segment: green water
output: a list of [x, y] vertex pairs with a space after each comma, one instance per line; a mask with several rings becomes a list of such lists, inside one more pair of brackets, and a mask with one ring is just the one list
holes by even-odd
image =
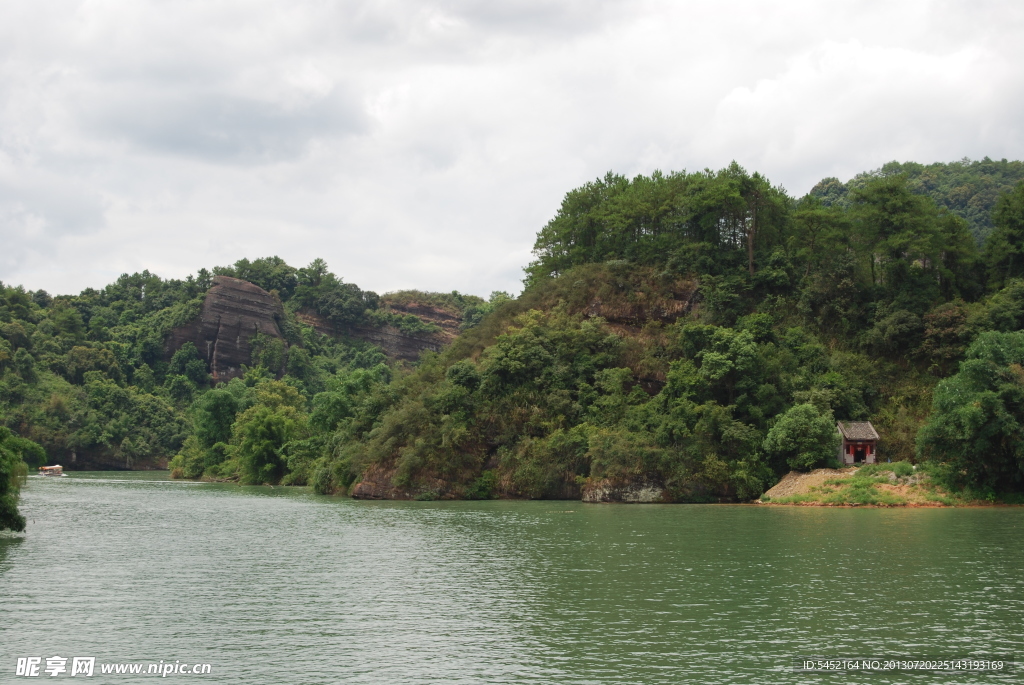
[[[365, 502], [316, 496], [305, 490], [174, 482], [154, 473], [93, 473], [57, 479], [31, 478], [21, 501], [30, 525], [25, 535], [0, 535], [0, 682], [33, 682], [13, 675], [17, 656], [95, 656], [98, 662], [210, 662], [209, 676], [167, 676], [172, 680], [243, 683], [792, 683], [1015, 682], [1022, 674], [795, 674], [790, 667], [795, 656], [951, 656], [1024, 653], [1024, 509], [873, 510], [701, 505], [586, 505], [576, 502]], [[127, 683], [154, 677], [97, 676], [87, 682]]]

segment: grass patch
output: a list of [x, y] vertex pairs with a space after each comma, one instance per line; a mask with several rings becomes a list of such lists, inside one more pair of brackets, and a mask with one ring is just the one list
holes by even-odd
[[807, 494], [805, 493], [771, 499], [772, 503], [785, 504], [798, 504], [818, 501], [818, 497], [812, 494]]
[[889, 484], [893, 482], [892, 474], [905, 477], [914, 473], [913, 466], [906, 462], [898, 462], [894, 464], [871, 464], [860, 467], [851, 476], [827, 479], [823, 485], [830, 486], [828, 492], [821, 490], [825, 496], [820, 501], [825, 504], [852, 505], [900, 506], [908, 503], [906, 498], [898, 494], [877, 488], [881, 484]]
[[[907, 462], [865, 465], [846, 475], [826, 478], [820, 486], [809, 486], [805, 492], [773, 499], [773, 503], [788, 504], [804, 504], [811, 503], [833, 505], [866, 506], [903, 506], [909, 503], [908, 497], [877, 486], [896, 484], [914, 474], [914, 467]], [[917, 484], [910, 484], [909, 489], [917, 490]]]
[[905, 505], [907, 502], [905, 498], [890, 492], [879, 490], [876, 485], [880, 482], [888, 482], [888, 479], [880, 478], [854, 478], [849, 479], [847, 487], [830, 494], [822, 499], [822, 503], [831, 504], [864, 505], [873, 505], [892, 506]]
[[942, 504], [948, 506], [955, 506], [958, 502], [954, 500], [954, 498], [946, 494], [935, 491], [929, 491], [924, 494], [924, 497], [927, 501]]
[[[1024, 505], [1024, 493], [1004, 493], [997, 496], [994, 492], [951, 488], [945, 466], [927, 463], [913, 465], [906, 461], [864, 465], [821, 480], [812, 479], [804, 483], [791, 494], [769, 499], [774, 504], [803, 504], [892, 507], [897, 506], [969, 506], [989, 503]], [[770, 501], [763, 497], [762, 502]]]
[[881, 463], [867, 464], [859, 467], [854, 475], [858, 477], [866, 477], [877, 476], [884, 473], [892, 473], [899, 477], [908, 477], [914, 473], [914, 467], [909, 462], [903, 461], [892, 463]]

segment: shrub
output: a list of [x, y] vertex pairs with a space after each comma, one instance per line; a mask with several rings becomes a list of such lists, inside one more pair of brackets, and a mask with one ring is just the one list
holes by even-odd
[[21, 532], [25, 529], [26, 521], [17, 508], [18, 492], [27, 474], [27, 466], [22, 457], [27, 453], [35, 454], [41, 452], [41, 448], [29, 440], [17, 437], [8, 428], [0, 427], [0, 531], [8, 529]]
[[486, 470], [481, 473], [481, 476], [472, 482], [466, 489], [464, 495], [466, 499], [475, 500], [493, 499], [497, 479], [494, 470]]
[[333, 494], [335, 490], [335, 487], [332, 470], [328, 464], [324, 464], [315, 470], [314, 474], [311, 480], [311, 485], [315, 493], [324, 495]]
[[1018, 491], [1024, 488], [1024, 351], [1024, 332], [1001, 333], [989, 331], [981, 334], [968, 350], [957, 374], [940, 382], [933, 393], [933, 412], [917, 436], [918, 458], [949, 464], [950, 469], [947, 474], [956, 486], [987, 490]]
[[906, 461], [901, 461], [891, 464], [892, 471], [897, 477], [904, 478], [913, 475], [914, 471], [913, 465]]
[[795, 406], [782, 415], [768, 433], [763, 445], [766, 452], [773, 461], [783, 461], [791, 468], [799, 470], [809, 470], [817, 466], [830, 463], [834, 458], [840, 438], [835, 429], [831, 412], [822, 413], [813, 405], [808, 403]]

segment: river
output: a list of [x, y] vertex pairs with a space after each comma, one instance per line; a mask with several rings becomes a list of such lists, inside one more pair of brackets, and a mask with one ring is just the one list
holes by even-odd
[[373, 502], [318, 496], [299, 488], [270, 488], [169, 481], [163, 473], [74, 473], [64, 478], [30, 477], [20, 504], [30, 524], [24, 535], [0, 534], [0, 682], [32, 682], [14, 676], [17, 657], [93, 656], [97, 665], [92, 682], [128, 683], [151, 678], [99, 674], [99, 663], [210, 663], [209, 675], [169, 675], [175, 681], [249, 683], [785, 683], [1017, 682], [1024, 674], [793, 673], [795, 656], [882, 657], [1024, 655], [1024, 509], [841, 509], [714, 505], [585, 505], [576, 501]]

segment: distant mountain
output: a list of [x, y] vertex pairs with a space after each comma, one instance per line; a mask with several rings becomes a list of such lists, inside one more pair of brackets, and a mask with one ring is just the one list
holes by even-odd
[[966, 158], [957, 162], [924, 164], [912, 162], [889, 162], [877, 170], [861, 173], [845, 183], [834, 177], [825, 178], [813, 187], [809, 194], [820, 199], [825, 206], [838, 205], [845, 207], [849, 202], [850, 192], [863, 186], [872, 179], [902, 174], [908, 175], [913, 192], [930, 197], [940, 206], [967, 220], [978, 243], [982, 245], [993, 228], [992, 213], [996, 199], [1024, 178], [1024, 161], [994, 161], [987, 157], [977, 162]]

